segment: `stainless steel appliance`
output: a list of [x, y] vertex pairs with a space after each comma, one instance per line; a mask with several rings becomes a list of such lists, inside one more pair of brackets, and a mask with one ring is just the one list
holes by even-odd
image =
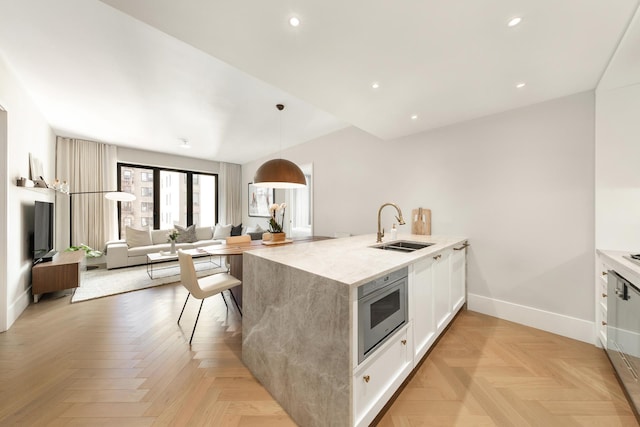
[[398, 329], [408, 322], [408, 268], [405, 267], [358, 287], [358, 361], [361, 362], [387, 339]]
[[640, 289], [615, 271], [609, 270], [607, 277], [608, 296], [607, 309], [607, 341], [606, 352], [626, 391], [630, 401], [635, 408], [637, 415], [640, 408], [640, 384], [639, 380], [640, 368]]

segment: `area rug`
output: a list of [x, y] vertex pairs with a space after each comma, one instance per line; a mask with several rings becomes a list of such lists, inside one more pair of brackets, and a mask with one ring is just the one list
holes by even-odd
[[[178, 263], [165, 263], [156, 265], [153, 273], [154, 279], [149, 278], [146, 265], [109, 270], [101, 268], [83, 271], [81, 275], [81, 285], [75, 291], [71, 299], [72, 303], [133, 291], [176, 282], [180, 280]], [[218, 264], [209, 262], [194, 262], [198, 277], [209, 275], [224, 271]]]

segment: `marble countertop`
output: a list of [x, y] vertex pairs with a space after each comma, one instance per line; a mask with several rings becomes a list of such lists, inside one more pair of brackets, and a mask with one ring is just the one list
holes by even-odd
[[618, 273], [636, 285], [640, 285], [640, 261], [637, 263], [624, 257], [630, 255], [630, 252], [626, 251], [604, 250], [597, 249], [597, 253], [602, 256], [605, 261]]
[[[416, 251], [407, 253], [377, 249], [370, 247], [376, 245], [376, 235], [372, 234], [288, 245], [275, 248], [250, 250], [250, 254], [334, 280], [355, 287], [397, 269], [411, 264], [419, 260], [430, 256], [434, 256], [439, 252], [460, 244], [468, 239], [464, 237], [434, 236], [403, 234], [399, 233], [397, 240], [404, 240], [433, 243], [433, 245]], [[382, 243], [389, 243], [391, 239], [385, 238]]]

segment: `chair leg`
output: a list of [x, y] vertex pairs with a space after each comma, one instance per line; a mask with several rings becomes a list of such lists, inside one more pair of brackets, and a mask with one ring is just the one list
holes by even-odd
[[224, 302], [227, 309], [228, 312], [228, 305], [223, 292], [220, 292], [220, 294]]
[[229, 291], [234, 302], [239, 312], [241, 317], [242, 317], [242, 311], [238, 304], [236, 298], [230, 288]]
[[192, 341], [197, 325], [199, 317], [204, 301], [204, 299], [202, 299], [198, 313], [196, 319], [192, 333], [190, 339], [189, 343], [191, 346]]
[[188, 299], [190, 295], [190, 293], [188, 293], [187, 297], [184, 304], [178, 320], [177, 323], [179, 324], [180, 321], [186, 306]]

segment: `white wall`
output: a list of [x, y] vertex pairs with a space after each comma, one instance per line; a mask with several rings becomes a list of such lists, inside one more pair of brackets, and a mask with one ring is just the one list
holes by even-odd
[[640, 64], [637, 53], [640, 45], [640, 17], [637, 12], [633, 20], [596, 91], [596, 248], [618, 250], [640, 253]]
[[118, 147], [117, 152], [118, 162], [147, 165], [177, 169], [187, 170], [211, 173], [220, 173], [220, 162], [188, 157], [178, 156], [123, 147]]
[[[352, 127], [285, 151], [282, 156], [299, 164], [313, 163], [314, 177], [315, 234], [333, 236], [335, 232], [376, 233], [376, 213], [380, 205], [389, 201], [398, 203], [408, 219], [412, 208], [423, 207], [433, 209], [432, 234], [469, 236], [471, 246], [468, 259], [468, 286], [470, 308], [587, 341], [593, 341], [593, 315], [592, 277], [594, 232], [594, 94], [588, 92], [392, 141], [382, 141]], [[243, 192], [261, 162], [262, 160], [243, 165]], [[391, 227], [393, 210], [385, 207], [383, 223], [387, 230]], [[256, 222], [247, 217], [246, 197], [243, 193], [243, 215], [246, 222]], [[399, 233], [410, 232], [409, 226], [403, 226]]]
[[55, 137], [52, 130], [34, 105], [29, 95], [3, 59], [0, 56], [0, 104], [7, 110], [7, 137], [6, 152], [0, 158], [5, 156], [8, 160], [4, 175], [0, 183], [7, 196], [6, 211], [1, 214], [6, 216], [6, 236], [7, 246], [5, 268], [3, 272], [2, 291], [5, 298], [0, 307], [0, 331], [7, 330], [28, 305], [31, 299], [30, 291], [32, 256], [30, 249], [29, 235], [33, 228], [33, 210], [34, 200], [54, 201], [54, 195], [47, 190], [30, 190], [16, 186], [16, 177], [29, 177], [29, 152], [42, 161], [46, 181], [54, 179], [54, 158]]

